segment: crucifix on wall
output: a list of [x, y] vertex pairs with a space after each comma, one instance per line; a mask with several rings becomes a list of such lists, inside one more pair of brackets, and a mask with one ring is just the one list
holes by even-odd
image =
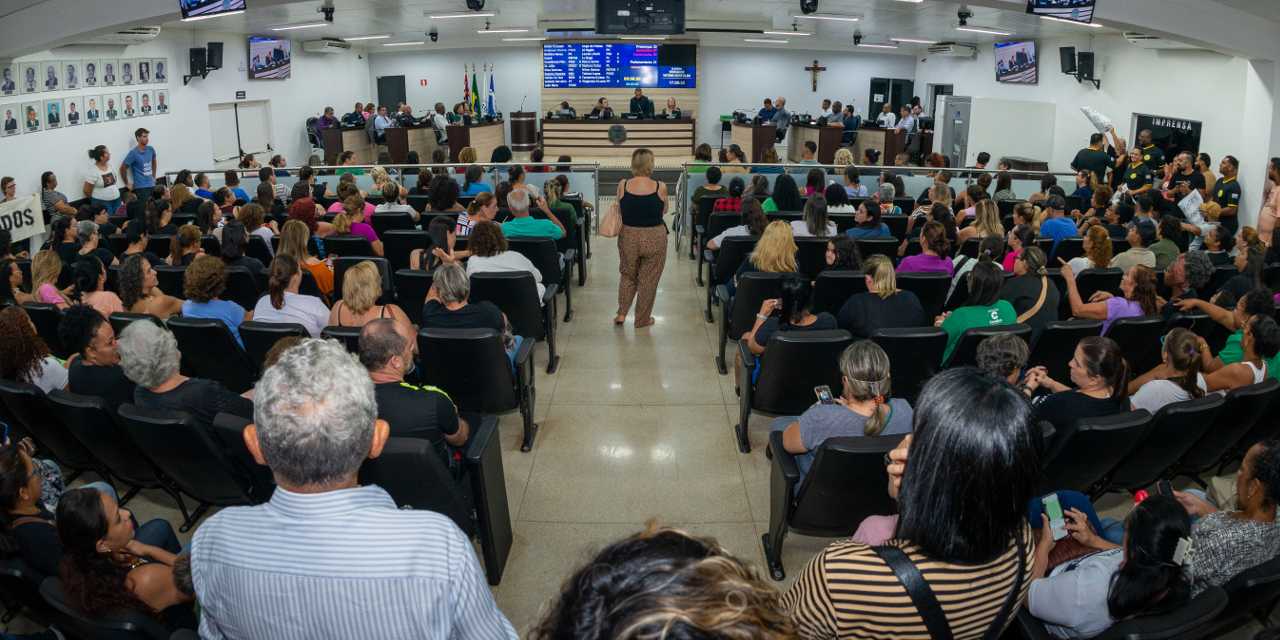
[[827, 68], [823, 66], [818, 66], [818, 60], [815, 59], [813, 65], [809, 67], [805, 67], [805, 70], [812, 72], [812, 88], [813, 92], [816, 92], [818, 75], [821, 71], [825, 71]]

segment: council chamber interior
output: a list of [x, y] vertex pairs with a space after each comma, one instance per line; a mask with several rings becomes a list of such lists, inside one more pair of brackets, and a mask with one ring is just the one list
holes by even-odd
[[1280, 593], [1280, 250], [1273, 246], [1280, 194], [1280, 11], [1267, 0], [526, 0], [136, 0], [126, 3], [18, 0], [0, 9], [0, 269], [11, 277], [0, 303], [0, 633], [17, 638], [898, 638], [1273, 638]]

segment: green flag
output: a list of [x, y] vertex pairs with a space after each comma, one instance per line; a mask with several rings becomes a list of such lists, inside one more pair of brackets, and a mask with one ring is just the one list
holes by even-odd
[[471, 98], [472, 103], [471, 106], [471, 110], [473, 114], [479, 114], [479, 103], [478, 94], [479, 90], [475, 74], [473, 71], [472, 77]]

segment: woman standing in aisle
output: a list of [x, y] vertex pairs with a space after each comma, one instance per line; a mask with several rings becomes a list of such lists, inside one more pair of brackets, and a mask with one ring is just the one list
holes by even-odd
[[620, 325], [624, 323], [634, 297], [636, 303], [635, 328], [642, 328], [652, 325], [655, 321], [650, 315], [652, 310], [659, 280], [665, 264], [667, 245], [667, 228], [663, 218], [668, 208], [666, 184], [651, 179], [654, 162], [653, 152], [641, 147], [632, 154], [631, 167], [634, 178], [620, 182], [617, 192], [623, 226], [618, 238], [620, 264], [619, 309], [613, 323]]

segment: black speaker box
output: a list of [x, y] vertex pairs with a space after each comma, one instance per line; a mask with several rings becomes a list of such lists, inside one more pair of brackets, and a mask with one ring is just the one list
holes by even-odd
[[194, 77], [197, 76], [203, 76], [207, 73], [206, 56], [206, 49], [202, 48], [192, 48], [189, 50], [190, 60], [190, 75]]
[[219, 42], [209, 42], [207, 45], [207, 62], [206, 66], [210, 70], [218, 69], [222, 68], [223, 60], [223, 43]]
[[1077, 70], [1077, 62], [1076, 51], [1074, 47], [1060, 47], [1060, 53], [1061, 69], [1063, 74], [1075, 74]]
[[1080, 80], [1089, 81], [1094, 80], [1094, 70], [1095, 56], [1093, 52], [1082, 52], [1077, 53], [1077, 75]]

